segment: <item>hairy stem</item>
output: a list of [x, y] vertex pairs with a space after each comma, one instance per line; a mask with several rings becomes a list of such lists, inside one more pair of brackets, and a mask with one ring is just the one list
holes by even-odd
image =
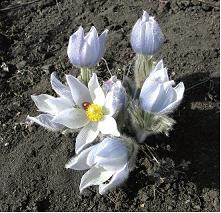
[[87, 86], [90, 79], [92, 75], [92, 70], [88, 68], [81, 68], [80, 73], [80, 78], [83, 83]]
[[136, 58], [135, 67], [135, 77], [136, 85], [138, 89], [141, 88], [145, 80], [150, 73], [153, 67], [153, 61], [152, 56], [143, 55], [141, 54], [137, 54]]

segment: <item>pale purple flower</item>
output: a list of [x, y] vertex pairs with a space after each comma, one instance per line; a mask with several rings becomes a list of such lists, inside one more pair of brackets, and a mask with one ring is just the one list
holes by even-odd
[[[120, 185], [128, 178], [129, 172], [134, 166], [135, 159], [137, 151], [136, 144], [132, 143], [127, 145], [119, 138], [106, 138], [101, 142], [84, 150], [70, 160], [65, 166], [67, 168], [77, 170], [85, 170], [89, 169], [82, 177], [80, 185], [80, 193], [86, 188], [93, 185], [99, 185], [99, 194], [104, 194], [108, 191]], [[109, 180], [106, 184], [105, 182]]]
[[104, 92], [107, 96], [107, 100], [109, 104], [109, 105], [113, 106], [109, 108], [112, 108], [115, 112], [115, 114], [119, 113], [122, 109], [123, 110], [126, 104], [127, 99], [126, 92], [125, 88], [123, 86], [121, 81], [117, 79], [117, 77], [116, 76], [112, 76], [110, 79], [104, 82], [102, 87]]
[[131, 35], [131, 44], [134, 51], [139, 54], [148, 55], [152, 55], [156, 53], [160, 48], [162, 43], [163, 43], [163, 35], [160, 28], [158, 24], [155, 20], [154, 17], [148, 15], [147, 11], [143, 11], [143, 14], [141, 18], [139, 18], [133, 27]]
[[169, 80], [169, 79], [166, 67], [165, 69], [162, 60], [158, 62], [158, 63], [147, 79], [145, 81], [143, 85], [141, 90], [139, 99], [141, 107], [144, 111], [149, 112], [163, 114], [167, 114], [171, 113], [178, 107], [181, 102], [182, 101], [185, 88], [183, 82], [180, 82], [176, 87], [172, 87], [176, 84], [173, 80]]
[[108, 30], [106, 29], [99, 37], [96, 29], [93, 25], [85, 37], [83, 28], [80, 26], [78, 30], [72, 35], [70, 37], [67, 52], [70, 61], [74, 66], [79, 67], [91, 67], [96, 66], [100, 60], [103, 56], [105, 50], [105, 46]]

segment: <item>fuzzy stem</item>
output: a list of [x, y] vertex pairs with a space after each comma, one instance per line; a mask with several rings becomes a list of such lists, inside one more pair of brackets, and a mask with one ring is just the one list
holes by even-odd
[[92, 75], [92, 70], [88, 68], [81, 68], [80, 71], [80, 78], [83, 83], [87, 86], [90, 79]]
[[138, 143], [143, 143], [150, 134], [146, 131], [143, 130], [139, 128], [136, 128], [136, 137], [138, 141]]
[[153, 61], [152, 56], [147, 55], [137, 54], [137, 56], [135, 64], [135, 80], [137, 88], [141, 88], [147, 76], [149, 76], [150, 73], [153, 67]]

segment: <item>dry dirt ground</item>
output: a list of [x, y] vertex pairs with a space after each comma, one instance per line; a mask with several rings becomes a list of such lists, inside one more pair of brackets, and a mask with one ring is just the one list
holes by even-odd
[[[219, 84], [219, 1], [181, 0], [171, 0], [164, 6], [159, 7], [158, 0], [124, 0], [120, 1], [104, 0], [40, 0], [36, 1], [0, 0], [0, 65], [4, 65], [0, 69], [0, 211], [7, 211], [219, 211], [219, 168], [220, 143], [219, 138]], [[150, 165], [145, 154], [147, 147], [142, 145], [138, 156], [136, 169], [132, 172], [127, 182], [121, 187], [104, 196], [100, 196], [94, 187], [87, 191], [81, 196], [78, 188], [82, 172], [65, 170], [64, 165], [74, 153], [74, 138], [70, 135], [64, 136], [58, 133], [47, 132], [44, 128], [35, 125], [27, 127], [24, 123], [27, 115], [38, 115], [36, 108], [29, 95], [45, 93], [53, 94], [49, 82], [51, 72], [56, 71], [62, 79], [65, 73], [77, 74], [77, 70], [71, 67], [66, 53], [69, 36], [81, 25], [87, 30], [94, 24], [100, 33], [105, 28], [110, 29], [105, 57], [112, 72], [117, 73], [119, 77], [133, 59], [134, 55], [129, 43], [130, 31], [137, 18], [142, 14], [142, 10], [146, 10], [158, 20], [166, 39], [164, 44], [157, 58], [163, 58], [172, 78], [185, 83], [186, 89], [184, 100], [182, 104], [174, 115], [177, 122], [175, 129], [168, 138], [162, 135], [148, 138], [146, 144], [155, 148], [158, 158], [165, 167], [159, 174], [162, 176], [161, 183], [149, 175]], [[98, 76], [108, 78], [105, 66], [102, 62], [98, 68]]]

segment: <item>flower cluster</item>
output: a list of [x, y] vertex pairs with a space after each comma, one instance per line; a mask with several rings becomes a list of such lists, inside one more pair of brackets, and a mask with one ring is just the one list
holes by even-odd
[[[77, 132], [75, 147], [75, 151], [76, 155], [65, 165], [65, 168], [76, 170], [88, 170], [82, 177], [80, 185], [80, 193], [86, 188], [93, 185], [99, 185], [99, 194], [103, 194], [112, 189], [122, 184], [128, 177], [130, 172], [134, 167], [139, 143], [144, 143], [148, 135], [153, 134], [163, 133], [168, 136], [170, 130], [172, 130], [175, 120], [170, 116], [182, 101], [184, 92], [184, 85], [181, 81], [176, 87], [174, 81], [169, 79], [167, 69], [165, 68], [162, 59], [157, 64], [153, 59], [153, 55], [158, 52], [163, 42], [163, 35], [157, 22], [144, 11], [142, 16], [135, 24], [132, 30], [131, 37], [131, 45], [136, 54], [136, 59], [134, 69], [134, 81], [127, 76], [123, 76], [123, 81], [114, 76], [100, 85], [97, 74], [91, 70], [99, 63], [104, 53], [108, 30], [105, 30], [99, 37], [95, 27], [92, 27], [90, 31], [85, 35], [82, 26], [70, 37], [67, 52], [69, 59], [72, 64], [80, 69], [80, 74], [77, 78], [71, 75], [66, 75], [66, 84], [64, 84], [57, 78], [55, 73], [51, 73], [51, 86], [58, 96], [56, 97], [45, 94], [31, 96], [41, 114], [35, 117], [28, 116], [27, 118], [30, 122], [34, 122], [52, 131], [60, 131], [64, 132], [68, 131]], [[130, 135], [126, 134], [130, 131]]]

